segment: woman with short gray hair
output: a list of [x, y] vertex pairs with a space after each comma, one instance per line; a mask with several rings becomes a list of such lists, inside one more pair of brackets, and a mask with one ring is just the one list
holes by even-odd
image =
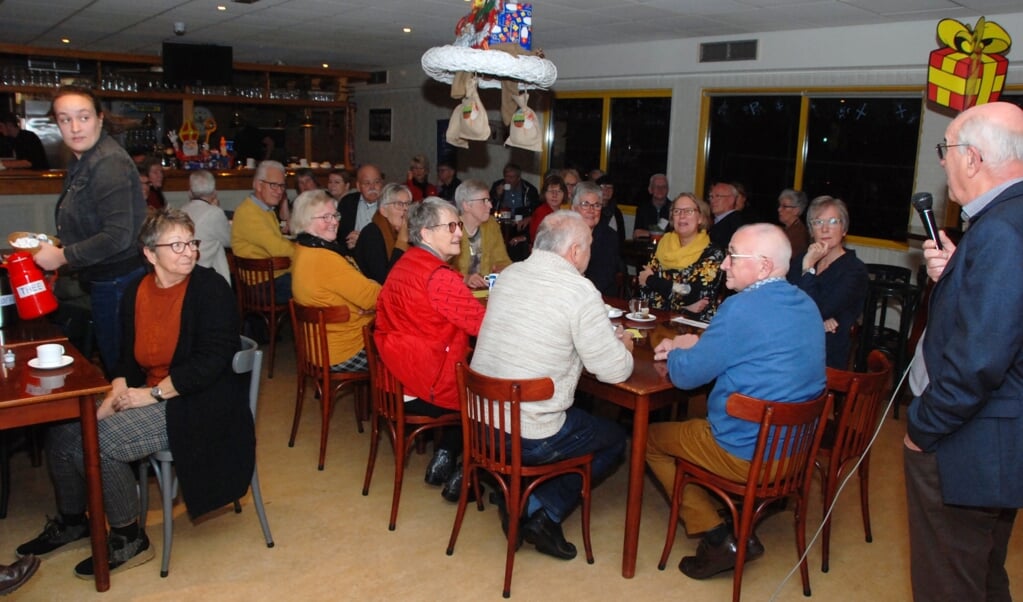
[[491, 217], [493, 206], [492, 201], [489, 197], [489, 187], [485, 182], [478, 180], [467, 180], [458, 186], [455, 192], [455, 199], [463, 224], [463, 235], [460, 246], [460, 252], [454, 263], [456, 268], [463, 276], [465, 282], [471, 289], [485, 289], [488, 285], [485, 276], [491, 273], [498, 273], [512, 263], [508, 254], [501, 228]]
[[807, 204], [807, 197], [804, 192], [792, 189], [785, 189], [779, 194], [777, 211], [779, 220], [783, 226], [792, 247], [792, 252], [794, 256], [800, 255], [805, 252], [809, 243], [809, 232], [806, 225], [801, 218]]
[[[462, 225], [453, 205], [437, 197], [431, 197], [410, 208], [408, 222], [410, 247], [392, 268], [378, 299], [374, 338], [383, 362], [403, 386], [406, 397], [405, 413], [436, 417], [459, 413], [459, 400], [455, 377], [455, 364], [466, 361], [469, 353], [469, 337], [478, 335], [484, 312], [483, 306], [466, 287], [462, 277], [448, 262], [460, 252]], [[427, 468], [425, 479], [431, 485], [445, 485], [442, 494], [448, 500], [457, 502], [462, 480], [461, 464], [456, 461], [462, 450], [461, 427], [447, 427], [442, 430], [441, 439]]]

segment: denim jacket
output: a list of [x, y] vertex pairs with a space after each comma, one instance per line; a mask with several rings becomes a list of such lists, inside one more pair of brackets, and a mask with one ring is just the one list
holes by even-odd
[[127, 273], [142, 265], [137, 243], [137, 237], [146, 214], [146, 207], [137, 170], [127, 152], [112, 138], [103, 131], [95, 146], [70, 162], [65, 179], [64, 191], [55, 208], [55, 218], [57, 233], [63, 243], [69, 267], [79, 272], [82, 281], [106, 281]]

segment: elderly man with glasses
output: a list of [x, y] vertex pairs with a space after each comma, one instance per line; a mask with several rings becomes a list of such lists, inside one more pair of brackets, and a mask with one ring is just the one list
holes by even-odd
[[[282, 257], [293, 258], [295, 249], [294, 243], [282, 235], [280, 223], [274, 210], [283, 200], [286, 190], [285, 167], [277, 161], [267, 160], [258, 165], [253, 181], [253, 192], [238, 206], [233, 215], [231, 237], [231, 245], [234, 255], [238, 257], [258, 259], [272, 257]], [[275, 272], [274, 277], [275, 299], [279, 302], [287, 302], [291, 297], [291, 274], [289, 268]]]
[[[765, 400], [798, 402], [816, 398], [825, 387], [825, 351], [824, 332], [817, 307], [807, 294], [784, 279], [789, 267], [791, 250], [783, 230], [771, 224], [755, 224], [741, 227], [732, 238], [722, 267], [726, 274], [726, 286], [737, 293], [724, 301], [702, 336], [687, 334], [662, 341], [655, 349], [655, 360], [666, 359], [670, 378], [677, 387], [689, 390], [715, 381], [707, 400], [707, 418], [673, 423], [658, 423], [650, 426], [646, 458], [650, 468], [667, 492], [673, 489], [676, 458], [683, 458], [729, 479], [744, 481], [747, 477], [760, 425], [727, 415], [725, 402], [732, 393], [740, 393]], [[688, 486], [683, 495], [682, 518], [688, 535], [703, 535], [695, 556], [683, 557], [678, 569], [690, 578], [703, 579], [734, 568], [737, 548], [731, 525], [719, 514], [719, 503], [713, 495], [698, 486]], [[747, 563], [763, 555], [764, 548], [754, 534], [747, 542]]]
[[712, 244], [720, 248], [725, 248], [736, 231], [746, 222], [742, 212], [738, 210], [739, 192], [735, 185], [725, 182], [718, 182], [713, 185], [708, 197], [714, 222], [708, 231]]
[[584, 274], [604, 296], [617, 296], [617, 276], [622, 270], [622, 261], [618, 235], [606, 224], [600, 222], [603, 205], [601, 188], [593, 182], [581, 182], [576, 185], [572, 200], [572, 209], [581, 215], [585, 224], [590, 227], [593, 240], [591, 257]]

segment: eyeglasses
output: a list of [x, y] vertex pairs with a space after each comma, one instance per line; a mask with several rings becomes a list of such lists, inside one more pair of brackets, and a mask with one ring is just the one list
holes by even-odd
[[274, 182], [263, 179], [259, 180], [265, 184], [269, 186], [272, 190], [277, 191], [281, 191], [285, 189], [286, 185], [284, 182]]
[[602, 207], [602, 203], [596, 203], [582, 202], [577, 204], [577, 208], [578, 207], [582, 210], [592, 211], [595, 210], [600, 210]]
[[314, 216], [310, 219], [315, 219], [322, 220], [325, 222], [339, 222], [342, 215], [338, 212], [333, 212], [335, 213], [331, 213], [319, 216]]
[[182, 254], [187, 246], [191, 251], [197, 251], [202, 241], [195, 239], [188, 241], [177, 241], [169, 243], [163, 243], [150, 245], [154, 249], [160, 247], [168, 247], [176, 254]]
[[779, 211], [781, 209], [796, 209], [799, 207], [795, 205], [793, 205], [779, 204], [778, 207]]
[[445, 224], [438, 224], [426, 227], [430, 229], [442, 227], [447, 227], [450, 233], [455, 233], [457, 229], [463, 229], [463, 221], [453, 221]]
[[684, 215], [685, 216], [691, 216], [695, 214], [698, 210], [695, 208], [680, 208], [671, 210], [671, 215], [676, 216]]
[[842, 218], [833, 217], [825, 220], [826, 219], [819, 219], [821, 218], [810, 220], [811, 225], [816, 228], [821, 228], [825, 225], [832, 227], [837, 226], [845, 222]]
[[468, 203], [473, 202], [481, 202], [490, 204], [494, 203], [492, 199], [488, 197], [483, 197], [485, 198], [471, 199], [464, 201]]
[[947, 149], [951, 147], [970, 146], [972, 145], [964, 143], [958, 144], [949, 144], [945, 142], [935, 144], [935, 149], [939, 160], [944, 160], [947, 154]]
[[410, 202], [406, 202], [396, 201], [394, 202], [390, 202], [383, 206], [387, 206], [396, 205], [401, 208], [406, 210], [410, 207], [412, 203]]
[[730, 252], [726, 255], [733, 261], [740, 259], [762, 259], [766, 257], [762, 255], [745, 254], [741, 254]]

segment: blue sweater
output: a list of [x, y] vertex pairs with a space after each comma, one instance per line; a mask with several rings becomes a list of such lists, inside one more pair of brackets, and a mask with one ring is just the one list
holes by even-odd
[[717, 379], [708, 399], [708, 418], [716, 441], [729, 453], [747, 460], [752, 458], [759, 428], [758, 424], [734, 418], [726, 413], [726, 401], [731, 394], [737, 392], [764, 400], [798, 402], [816, 398], [826, 386], [824, 328], [817, 306], [802, 290], [784, 281], [772, 281], [760, 286], [755, 285], [726, 299], [696, 345], [688, 350], [678, 349], [671, 351], [667, 361], [671, 381], [680, 388], [692, 389]]

